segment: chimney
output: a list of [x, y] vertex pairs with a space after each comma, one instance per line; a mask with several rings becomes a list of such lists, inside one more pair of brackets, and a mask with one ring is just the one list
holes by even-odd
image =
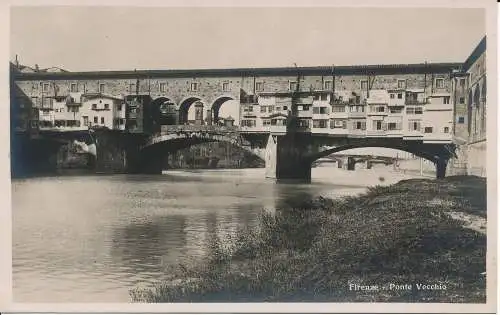
[[35, 64], [35, 69], [37, 73], [39, 70], [39, 65], [37, 64]]
[[16, 53], [15, 59], [16, 67], [19, 68], [19, 63], [18, 56]]

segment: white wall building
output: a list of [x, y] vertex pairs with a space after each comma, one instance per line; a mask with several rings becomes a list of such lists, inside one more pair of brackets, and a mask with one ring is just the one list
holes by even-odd
[[103, 127], [111, 129], [125, 130], [125, 105], [123, 100], [119, 98], [99, 93], [95, 94], [88, 94], [84, 95], [81, 108], [81, 123], [85, 128], [94, 127]]

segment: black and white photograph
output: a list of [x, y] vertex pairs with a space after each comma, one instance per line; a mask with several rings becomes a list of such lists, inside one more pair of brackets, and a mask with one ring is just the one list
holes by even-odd
[[205, 312], [213, 309], [199, 305], [238, 305], [234, 311], [250, 311], [245, 305], [264, 305], [271, 313], [275, 304], [303, 303], [302, 312], [312, 311], [318, 302], [370, 311], [379, 305], [407, 304], [401, 311], [432, 305], [482, 313], [496, 309], [496, 233], [496, 77], [496, 31], [487, 25], [496, 24], [496, 1], [442, 1], [426, 6], [352, 5], [307, 5], [199, 5], [83, 4], [12, 5], [8, 7], [9, 58], [5, 126], [10, 126], [8, 150], [11, 230], [11, 300], [6, 305], [45, 303], [52, 305], [107, 303], [130, 305], [191, 305], [179, 310]]

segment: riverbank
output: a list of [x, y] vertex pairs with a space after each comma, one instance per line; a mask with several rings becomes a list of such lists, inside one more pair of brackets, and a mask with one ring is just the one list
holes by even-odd
[[[171, 280], [157, 285], [155, 289], [136, 289], [131, 292], [132, 301], [155, 302], [295, 301], [338, 302], [435, 302], [484, 303], [486, 298], [485, 288], [486, 252], [486, 179], [461, 175], [440, 180], [426, 179], [410, 179], [385, 187], [377, 186], [358, 196], [331, 200], [323, 198], [306, 200], [292, 209], [278, 209], [274, 215], [262, 213], [260, 229], [241, 231], [230, 242], [214, 237], [208, 256], [202, 265], [180, 265], [166, 272]], [[483, 220], [485, 224], [471, 224], [475, 219]]]

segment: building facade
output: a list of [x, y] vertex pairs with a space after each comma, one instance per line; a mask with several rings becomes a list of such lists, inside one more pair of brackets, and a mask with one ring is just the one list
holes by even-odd
[[[234, 69], [123, 71], [91, 72], [43, 71], [11, 64], [11, 104], [12, 122], [15, 130], [36, 130], [45, 129], [70, 130], [100, 127], [138, 133], [156, 132], [163, 125], [194, 124], [198, 125], [223, 123], [218, 114], [221, 106], [229, 100], [236, 101], [238, 117], [235, 122], [243, 132], [285, 132], [290, 117], [296, 117], [298, 126], [312, 133], [354, 137], [395, 137], [418, 140], [428, 143], [448, 143], [454, 140], [462, 145], [460, 154], [466, 156], [468, 173], [485, 175], [486, 131], [486, 38], [483, 39], [465, 62], [325, 67]], [[194, 119], [187, 119], [190, 106], [195, 109]]]

